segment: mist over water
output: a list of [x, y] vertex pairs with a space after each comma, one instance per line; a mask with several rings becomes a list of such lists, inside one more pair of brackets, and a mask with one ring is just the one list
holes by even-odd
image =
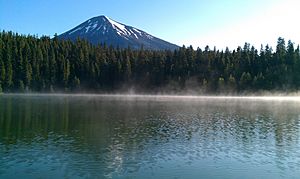
[[126, 93], [106, 94], [100, 94], [94, 93], [96, 94], [84, 93], [74, 93], [70, 94], [62, 93], [18, 93], [5, 94], [5, 96], [34, 97], [57, 97], [72, 98], [70, 97], [77, 98], [84, 98], [90, 100], [90, 98], [96, 98], [110, 100], [123, 100], [130, 101], [134, 100], [145, 101], [186, 101], [184, 102], [192, 101], [215, 100], [234, 100], [232, 101], [241, 100], [246, 101], [250, 100], [259, 101], [289, 101], [300, 102], [300, 93], [262, 93], [258, 94], [238, 95], [197, 95], [185, 94], [181, 95], [171, 94], [136, 94], [134, 92], [130, 93]]
[[54, 95], [29, 94], [31, 95], [0, 95], [0, 178], [18, 178], [22, 177], [31, 178], [132, 178], [246, 178], [297, 178], [300, 174], [300, 122], [299, 97], [269, 97], [188, 96], [117, 95], [89, 95], [85, 94], [69, 95], [58, 94]]

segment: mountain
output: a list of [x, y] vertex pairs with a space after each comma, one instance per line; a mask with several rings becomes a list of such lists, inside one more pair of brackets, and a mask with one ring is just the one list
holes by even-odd
[[141, 30], [134, 27], [123, 24], [113, 20], [106, 16], [98, 16], [90, 19], [86, 21], [72, 29], [58, 36], [59, 39], [68, 39], [74, 41], [79, 37], [87, 40], [93, 44], [104, 44], [111, 45], [115, 47], [126, 48], [129, 46], [132, 48], [137, 49], [141, 48], [142, 46], [146, 49], [159, 50], [166, 50], [164, 49], [173, 50], [179, 47], [178, 46], [153, 36]]

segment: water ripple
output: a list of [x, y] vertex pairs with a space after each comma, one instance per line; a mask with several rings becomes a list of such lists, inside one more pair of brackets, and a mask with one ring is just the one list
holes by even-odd
[[73, 98], [69, 97], [61, 98], [9, 98], [0, 99], [0, 125], [0, 178], [16, 177], [39, 178], [138, 178], [238, 178], [242, 177], [251, 178], [263, 177], [272, 178], [295, 178], [300, 175], [300, 115], [297, 103], [283, 101], [279, 102], [236, 100], [202, 100], [194, 101], [158, 100], [154, 101], [132, 100], [111, 100], [99, 98]]

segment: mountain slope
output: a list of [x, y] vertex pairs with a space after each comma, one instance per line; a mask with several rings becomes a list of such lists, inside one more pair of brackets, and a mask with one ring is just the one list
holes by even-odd
[[63, 39], [69, 39], [75, 41], [79, 37], [87, 40], [93, 44], [104, 44], [111, 45], [115, 47], [126, 48], [129, 46], [132, 48], [137, 49], [143, 47], [147, 49], [160, 50], [164, 50], [166, 49], [173, 50], [179, 47], [178, 46], [165, 41], [151, 35], [143, 31], [133, 27], [115, 21], [105, 16], [97, 16], [86, 21], [72, 29], [58, 36], [58, 38]]

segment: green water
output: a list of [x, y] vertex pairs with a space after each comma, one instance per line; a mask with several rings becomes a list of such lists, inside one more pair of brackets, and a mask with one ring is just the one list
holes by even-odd
[[176, 99], [144, 98], [92, 96], [44, 96], [0, 95], [0, 178], [223, 178], [300, 178], [300, 102], [292, 101], [233, 99]]

